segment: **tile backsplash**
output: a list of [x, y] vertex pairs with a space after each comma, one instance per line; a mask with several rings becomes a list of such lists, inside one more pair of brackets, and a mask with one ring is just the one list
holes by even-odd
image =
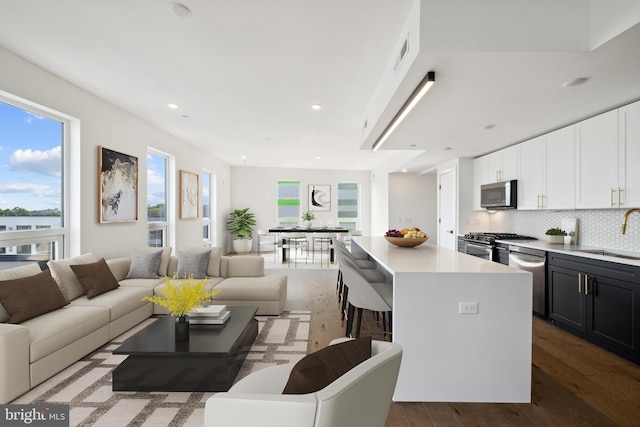
[[552, 227], [560, 227], [563, 218], [578, 218], [578, 244], [605, 248], [636, 252], [640, 252], [640, 213], [633, 213], [629, 216], [626, 234], [622, 235], [620, 231], [624, 213], [627, 209], [597, 209], [599, 210], [539, 211], [500, 211], [490, 214], [490, 230], [498, 232], [512, 232], [541, 239], [545, 239], [545, 231]]

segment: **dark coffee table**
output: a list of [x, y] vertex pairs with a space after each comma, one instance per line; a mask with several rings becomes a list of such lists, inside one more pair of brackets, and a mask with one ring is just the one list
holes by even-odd
[[257, 307], [228, 307], [231, 314], [225, 325], [190, 325], [190, 336], [187, 342], [175, 342], [174, 327], [174, 317], [168, 316], [159, 319], [125, 341], [120, 347], [113, 351], [114, 354], [125, 354], [129, 356], [113, 371], [113, 383], [112, 387], [114, 391], [227, 391], [233, 383], [258, 333], [258, 322], [254, 319]]

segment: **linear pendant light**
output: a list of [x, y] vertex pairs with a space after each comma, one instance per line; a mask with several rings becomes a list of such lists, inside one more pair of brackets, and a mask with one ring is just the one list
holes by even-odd
[[433, 85], [435, 82], [435, 72], [431, 71], [426, 74], [426, 75], [388, 125], [380, 136], [372, 146], [372, 151], [377, 151], [390, 135], [394, 131], [420, 100]]

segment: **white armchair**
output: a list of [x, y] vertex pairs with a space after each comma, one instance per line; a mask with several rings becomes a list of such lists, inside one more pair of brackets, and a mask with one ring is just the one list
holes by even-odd
[[[372, 356], [352, 369], [324, 388], [314, 393], [304, 394], [282, 394], [294, 364], [279, 365], [263, 369], [249, 375], [234, 385], [228, 392], [218, 393], [207, 400], [205, 410], [205, 426], [216, 427], [233, 426], [322, 427], [367, 427], [384, 426], [387, 418], [396, 384], [402, 353], [401, 347], [395, 343], [373, 340], [372, 345]], [[347, 340], [343, 338], [332, 341], [331, 345]]]

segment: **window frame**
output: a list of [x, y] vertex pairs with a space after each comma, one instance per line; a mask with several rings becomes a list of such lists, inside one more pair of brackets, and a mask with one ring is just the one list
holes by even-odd
[[152, 147], [147, 147], [147, 155], [151, 155], [165, 159], [165, 180], [164, 184], [165, 194], [165, 221], [149, 221], [148, 212], [149, 207], [148, 200], [149, 187], [148, 178], [148, 172], [149, 170], [147, 157], [144, 157], [147, 161], [145, 170], [147, 171], [147, 187], [146, 185], [147, 195], [146, 211], [147, 219], [147, 244], [151, 247], [150, 232], [159, 230], [162, 231], [162, 247], [173, 247], [175, 240], [175, 219], [173, 213], [175, 210], [175, 202], [174, 197], [176, 189], [175, 180], [175, 156]]

